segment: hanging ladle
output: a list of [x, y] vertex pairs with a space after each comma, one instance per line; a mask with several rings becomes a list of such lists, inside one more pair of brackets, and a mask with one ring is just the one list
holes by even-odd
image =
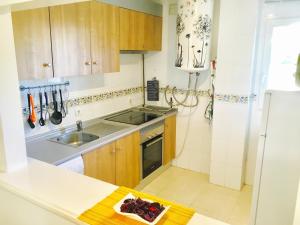
[[60, 112], [62, 113], [62, 117], [65, 118], [66, 116], [66, 111], [64, 105], [64, 103], [62, 95], [62, 91], [63, 90], [59, 89], [60, 99]]
[[59, 125], [62, 121], [62, 113], [58, 111], [58, 104], [56, 100], [56, 91], [54, 90], [52, 91], [53, 103], [54, 107], [54, 111], [51, 116], [50, 119], [51, 122], [55, 125]]
[[43, 117], [43, 97], [42, 92], [39, 92], [40, 109], [40, 117], [39, 122], [40, 126], [45, 126], [45, 121]]

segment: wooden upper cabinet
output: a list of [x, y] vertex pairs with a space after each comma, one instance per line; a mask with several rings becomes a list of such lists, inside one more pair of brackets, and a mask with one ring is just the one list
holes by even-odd
[[145, 19], [144, 40], [145, 40], [144, 44], [145, 50], [159, 51], [161, 50], [162, 40], [162, 18], [160, 17], [147, 14], [145, 14]]
[[114, 184], [115, 184], [115, 145], [116, 144], [113, 143], [109, 144], [89, 152], [83, 155], [84, 169], [84, 175], [85, 175]]
[[147, 14], [128, 9], [120, 8], [120, 50], [140, 50], [153, 51], [157, 51], [161, 50], [162, 28], [162, 18], [160, 17]]
[[145, 22], [144, 20], [145, 18], [143, 13], [134, 11], [128, 9], [120, 8], [120, 50], [144, 50], [144, 27]]
[[23, 11], [17, 11], [12, 13], [13, 28], [17, 62], [17, 67], [20, 80], [27, 80], [39, 78], [39, 79], [46, 78], [52, 78], [53, 76], [52, 62], [51, 47], [50, 29], [49, 18], [49, 12], [48, 8], [40, 8], [36, 9]]
[[154, 16], [153, 16], [149, 14], [144, 14], [144, 22], [145, 20], [144, 29], [144, 49], [151, 50], [155, 49], [154, 48], [154, 39], [155, 23]]
[[116, 141], [116, 185], [129, 187], [130, 188], [134, 188], [139, 184], [140, 178], [140, 135], [138, 131], [132, 134], [120, 139]]
[[75, 76], [114, 72], [120, 72], [120, 50], [161, 51], [162, 37], [162, 18], [160, 17], [114, 6], [96, 1], [86, 1], [72, 4], [68, 4], [30, 10], [13, 12], [12, 14], [18, 71], [20, 80], [39, 79], [57, 77]]
[[119, 8], [112, 5], [102, 3], [93, 1], [91, 3], [91, 38], [92, 70], [93, 74], [101, 72], [105, 73], [114, 72], [120, 72], [120, 45], [119, 37], [120, 33], [119, 31], [120, 29]]
[[164, 123], [165, 128], [164, 133], [164, 152], [163, 163], [164, 165], [169, 163], [170, 162], [176, 157], [176, 114], [165, 119], [165, 125]]
[[74, 76], [91, 74], [91, 23], [90, 2], [82, 2], [73, 4], [61, 5], [50, 7], [50, 18], [52, 42], [53, 53], [54, 73], [56, 77]]
[[154, 31], [154, 49], [152, 50], [161, 51], [162, 49], [162, 24], [163, 26], [162, 21], [162, 17], [154, 16], [154, 24], [155, 22]]

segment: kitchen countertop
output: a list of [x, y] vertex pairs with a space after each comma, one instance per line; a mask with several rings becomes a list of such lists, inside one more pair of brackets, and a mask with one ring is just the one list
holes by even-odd
[[[83, 132], [85, 132], [99, 136], [100, 138], [92, 142], [83, 145], [79, 147], [73, 147], [68, 145], [64, 145], [56, 142], [50, 141], [48, 140], [51, 138], [62, 135], [63, 133], [59, 131], [51, 132], [41, 135], [30, 138], [26, 142], [27, 156], [48, 163], [55, 165], [59, 165], [74, 158], [81, 156], [83, 154], [107, 144], [120, 138], [142, 129], [150, 125], [158, 122], [163, 120], [168, 117], [177, 113], [177, 109], [171, 109], [170, 111], [164, 114], [160, 113], [160, 117], [147, 122], [140, 125], [132, 125], [109, 121], [105, 120], [107, 116], [85, 122], [84, 121], [83, 128], [84, 126]], [[112, 127], [118, 127], [115, 132], [108, 135], [103, 135], [103, 126]], [[76, 131], [75, 125], [67, 127], [65, 133]], [[157, 113], [159, 112], [152, 111], [152, 113]]]
[[[77, 217], [103, 199], [117, 189], [117, 186], [101, 181], [61, 168], [33, 159], [29, 159], [27, 166], [16, 171], [8, 173], [0, 173], [0, 187], [33, 203], [65, 218], [79, 224], [83, 224], [76, 220]], [[227, 224], [196, 213], [187, 225], [229, 225]]]

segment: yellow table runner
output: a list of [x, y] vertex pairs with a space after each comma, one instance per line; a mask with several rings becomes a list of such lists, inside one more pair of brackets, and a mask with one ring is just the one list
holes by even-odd
[[88, 210], [78, 217], [78, 219], [90, 225], [123, 225], [127, 224], [134, 225], [144, 225], [144, 223], [139, 222], [116, 213], [113, 208], [115, 204], [116, 204], [129, 193], [132, 193], [134, 196], [147, 199], [158, 202], [166, 206], [171, 206], [167, 212], [157, 224], [158, 225], [186, 225], [190, 219], [191, 219], [195, 212], [193, 209], [187, 208], [145, 193], [143, 193], [124, 187], [120, 187], [110, 195], [100, 202]]

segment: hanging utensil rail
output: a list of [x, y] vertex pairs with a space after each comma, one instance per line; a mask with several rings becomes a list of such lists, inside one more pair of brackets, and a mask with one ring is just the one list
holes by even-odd
[[44, 85], [40, 85], [34, 86], [26, 87], [22, 85], [20, 87], [20, 91], [30, 90], [35, 89], [40, 89], [49, 87], [54, 88], [58, 86], [69, 86], [70, 84], [70, 82], [68, 81], [61, 83], [56, 83]]

